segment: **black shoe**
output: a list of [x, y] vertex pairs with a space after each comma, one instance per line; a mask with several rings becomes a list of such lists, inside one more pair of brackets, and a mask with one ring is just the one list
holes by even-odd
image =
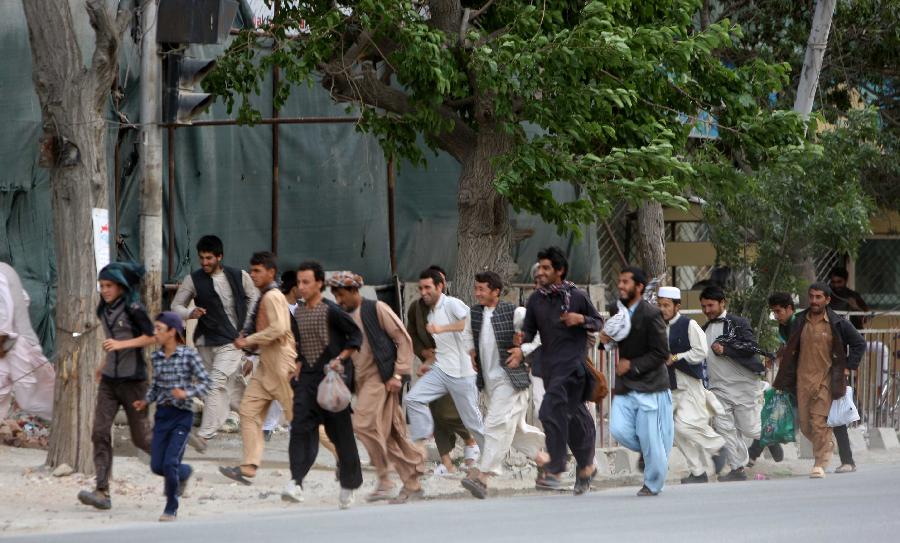
[[749, 458], [748, 467], [752, 467], [756, 461], [762, 454], [764, 447], [760, 444], [759, 440], [754, 440], [748, 449]]
[[658, 496], [658, 493], [655, 493], [650, 490], [645, 484], [638, 492], [636, 496], [641, 497]]
[[713, 462], [716, 475], [720, 474], [726, 466], [727, 456], [725, 451], [721, 450], [719, 453], [712, 457]]
[[687, 477], [681, 479], [681, 484], [709, 483], [708, 475], [705, 473], [701, 474], [703, 475], [695, 476], [691, 474]]
[[639, 471], [643, 473], [645, 470], [645, 462], [642, 453], [639, 457], [638, 464], [637, 468], [638, 466]]
[[177, 497], [183, 497], [188, 486], [194, 474], [193, 468], [191, 468], [191, 471], [185, 479], [180, 481], [176, 493]]
[[272, 435], [273, 432], [270, 430], [263, 430], [264, 441], [268, 443], [271, 439]]
[[775, 462], [779, 462], [783, 461], [784, 457], [784, 452], [781, 444], [772, 444], [768, 446], [769, 451], [772, 457]]
[[107, 510], [111, 509], [111, 500], [108, 491], [95, 490], [93, 491], [87, 491], [83, 490], [78, 493], [78, 498], [80, 502], [86, 505], [89, 505], [101, 510]]
[[718, 482], [729, 482], [746, 481], [748, 477], [743, 467], [733, 470], [729, 473], [723, 476], [718, 477]]

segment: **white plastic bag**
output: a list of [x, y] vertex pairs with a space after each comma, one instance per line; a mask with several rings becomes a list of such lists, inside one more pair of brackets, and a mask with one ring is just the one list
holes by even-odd
[[843, 426], [861, 419], [856, 406], [853, 401], [853, 388], [847, 385], [845, 395], [841, 398], [833, 400], [827, 420], [827, 426], [832, 427]]
[[325, 377], [318, 387], [317, 392], [317, 402], [321, 408], [327, 411], [336, 413], [345, 410], [349, 406], [351, 399], [351, 393], [349, 389], [342, 379], [340, 374], [328, 368]]
[[631, 316], [628, 309], [621, 301], [617, 301], [618, 312], [606, 320], [603, 327], [603, 331], [611, 340], [605, 346], [605, 351], [610, 351], [614, 349], [617, 343], [622, 341], [628, 337], [631, 327]]

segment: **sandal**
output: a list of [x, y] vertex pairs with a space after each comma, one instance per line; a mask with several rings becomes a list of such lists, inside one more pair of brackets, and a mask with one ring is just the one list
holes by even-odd
[[370, 503], [375, 502], [389, 500], [393, 498], [392, 493], [393, 488], [385, 489], [380, 488], [376, 488], [375, 490], [366, 496], [366, 502]]
[[562, 490], [562, 483], [560, 478], [549, 475], [545, 473], [538, 477], [535, 482], [535, 486], [537, 490], [552, 491], [558, 491]]
[[390, 500], [389, 504], [403, 504], [414, 501], [418, 501], [424, 499], [424, 490], [421, 488], [415, 491], [411, 491], [404, 486], [400, 491], [397, 496]]
[[228, 467], [220, 466], [219, 469], [220, 473], [226, 477], [240, 483], [248, 486], [252, 484], [252, 483], [242, 472], [240, 467]]
[[574, 495], [581, 495], [591, 490], [591, 485], [597, 474], [597, 469], [595, 465], [592, 473], [588, 476], [585, 477], [576, 475], [576, 482], [573, 488]]
[[473, 496], [479, 499], [485, 499], [487, 495], [487, 485], [478, 479], [472, 478], [464, 478], [461, 483], [464, 488], [470, 491]]

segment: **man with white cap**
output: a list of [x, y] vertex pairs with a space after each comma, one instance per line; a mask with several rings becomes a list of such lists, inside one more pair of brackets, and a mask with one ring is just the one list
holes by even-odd
[[675, 444], [685, 456], [690, 474], [681, 480], [682, 484], [709, 482], [706, 470], [708, 458], [717, 454], [725, 444], [725, 440], [711, 426], [710, 422], [715, 413], [711, 411], [710, 404], [717, 406], [719, 401], [704, 387], [705, 373], [705, 360], [709, 349], [705, 333], [697, 322], [680, 314], [681, 292], [677, 287], [660, 287], [658, 295], [658, 304], [667, 326], [667, 334], [671, 356], [667, 363], [672, 395], [675, 426]]

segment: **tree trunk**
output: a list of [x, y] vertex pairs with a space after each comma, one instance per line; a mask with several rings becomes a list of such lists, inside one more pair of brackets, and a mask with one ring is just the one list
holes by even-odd
[[454, 280], [454, 294], [471, 305], [473, 298], [472, 292], [475, 273], [487, 270], [495, 271], [507, 280], [515, 274], [510, 247], [510, 228], [507, 200], [497, 193], [493, 186], [494, 172], [491, 160], [510, 151], [513, 146], [512, 138], [504, 133], [483, 128], [477, 136], [473, 151], [463, 160], [458, 189], [458, 253]]
[[86, 69], [76, 38], [74, 20], [69, 0], [23, 0], [32, 53], [33, 79], [42, 110], [43, 128], [42, 159], [49, 166], [58, 278], [55, 322], [57, 342], [56, 390], [47, 464], [51, 466], [67, 463], [77, 471], [87, 474], [93, 473], [92, 450], [90, 437], [96, 391], [93, 380], [94, 369], [105, 358], [101, 347], [102, 335], [95, 313], [99, 300], [93, 248], [92, 208], [107, 207], [106, 125], [102, 113], [115, 73], [119, 36], [127, 18], [127, 12], [121, 12], [118, 23], [107, 13], [104, 0], [88, 0], [86, 7], [96, 35], [96, 46], [90, 69]]
[[648, 280], [659, 277], [665, 274], [667, 270], [666, 263], [666, 254], [664, 232], [664, 222], [662, 204], [648, 201], [639, 207], [637, 211], [637, 236], [636, 243], [639, 266], [646, 272]]

